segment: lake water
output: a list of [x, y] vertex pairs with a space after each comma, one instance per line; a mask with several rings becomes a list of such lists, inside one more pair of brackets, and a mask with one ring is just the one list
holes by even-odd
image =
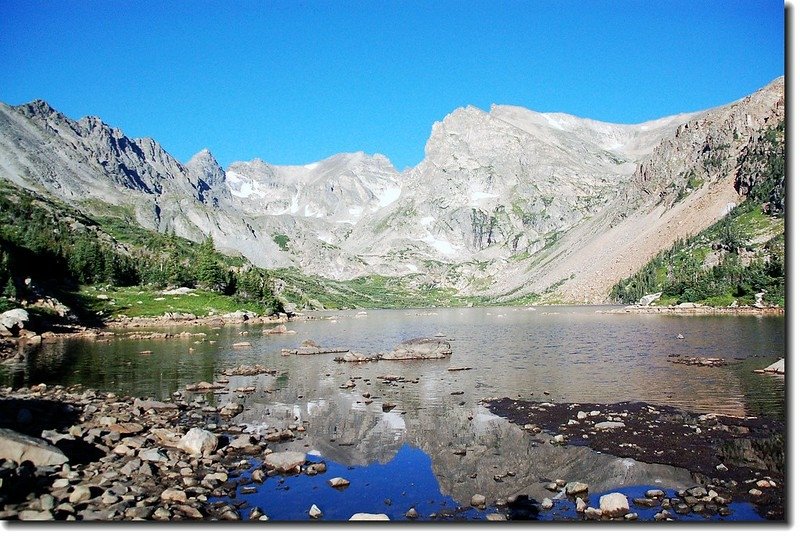
[[[280, 371], [276, 376], [230, 377], [229, 394], [218, 395], [216, 403], [239, 399], [246, 409], [234, 419], [255, 429], [285, 425], [287, 420], [306, 423], [307, 433], [294, 448], [304, 449], [352, 471], [372, 467], [368, 481], [376, 480], [374, 468], [404, 466], [390, 472], [385, 485], [373, 484], [368, 493], [392, 504], [393, 518], [409, 507], [468, 505], [473, 493], [485, 494], [490, 501], [516, 493], [528, 493], [538, 501], [548, 495], [540, 482], [559, 478], [589, 482], [593, 492], [655, 483], [672, 489], [692, 485], [691, 476], [684, 470], [623, 460], [583, 448], [534, 443], [527, 433], [488, 412], [480, 403], [481, 399], [504, 396], [538, 400], [605, 403], [636, 401], [670, 405], [697, 412], [717, 412], [740, 416], [761, 415], [784, 419], [784, 378], [758, 375], [751, 372], [785, 356], [784, 317], [693, 317], [599, 313], [600, 307], [434, 309], [353, 312], [318, 312], [311, 319], [286, 324], [295, 334], [262, 336], [260, 326], [192, 327], [189, 331], [206, 333], [207, 337], [160, 340], [63, 341], [48, 345], [24, 367], [4, 372], [5, 384], [74, 384], [133, 395], [164, 399], [191, 382], [215, 380], [221, 370], [241, 364], [258, 363]], [[280, 357], [280, 349], [298, 347], [303, 340], [312, 339], [324, 347], [344, 347], [364, 353], [386, 352], [404, 339], [444, 334], [454, 350], [450, 359], [423, 361], [382, 361], [359, 364], [334, 362], [333, 355]], [[700, 368], [668, 362], [670, 354], [724, 358], [730, 364], [717, 368]], [[269, 501], [269, 494], [280, 490], [265, 484], [250, 501]], [[238, 399], [235, 387], [254, 386], [256, 391]], [[385, 383], [379, 376], [399, 376], [409, 381]], [[358, 484], [337, 497], [350, 495], [352, 506]], [[250, 341], [251, 347], [233, 349], [233, 342]], [[383, 401], [397, 405], [389, 412], [381, 410]], [[340, 388], [352, 377], [356, 389]], [[397, 481], [407, 483], [405, 494], [398, 490]], [[456, 372], [446, 370], [452, 367], [470, 367]], [[465, 448], [466, 456], [452, 453]]]

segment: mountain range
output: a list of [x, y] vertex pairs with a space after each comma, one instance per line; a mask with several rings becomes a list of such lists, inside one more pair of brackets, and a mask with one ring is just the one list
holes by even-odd
[[699, 233], [744, 199], [737, 187], [738, 162], [764, 131], [785, 119], [784, 77], [731, 104], [704, 111], [677, 115], [635, 125], [611, 124], [559, 113], [540, 113], [519, 107], [494, 105], [487, 111], [470, 106], [457, 109], [433, 125], [422, 162], [401, 174], [383, 154], [345, 153], [306, 165], [278, 166], [259, 160], [233, 163], [225, 170], [205, 148], [183, 164], [150, 138], [133, 138], [93, 117], [71, 120], [40, 99], [17, 107], [0, 103], [0, 176], [20, 186], [61, 199], [89, 214], [124, 215], [143, 227], [200, 241], [209, 235], [225, 253], [240, 253], [257, 266], [268, 268], [294, 267], [307, 274], [342, 280], [373, 274], [406, 278], [410, 285], [455, 288], [463, 295], [489, 297], [500, 301], [529, 298], [570, 303], [600, 303], [607, 301], [610, 288], [679, 238]]

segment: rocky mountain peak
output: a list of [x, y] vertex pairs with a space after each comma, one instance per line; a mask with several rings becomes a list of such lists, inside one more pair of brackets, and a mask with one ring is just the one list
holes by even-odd
[[53, 115], [61, 116], [61, 114], [52, 107], [45, 101], [41, 99], [35, 99], [33, 101], [14, 107], [15, 110], [29, 118], [38, 117], [47, 117]]

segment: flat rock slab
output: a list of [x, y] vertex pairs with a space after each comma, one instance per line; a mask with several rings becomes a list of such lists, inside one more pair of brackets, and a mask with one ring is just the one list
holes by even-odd
[[28, 436], [6, 428], [0, 428], [0, 457], [20, 463], [25, 460], [29, 460], [36, 466], [59, 465], [69, 462], [67, 456], [58, 448], [48, 443], [41, 439]]
[[265, 457], [264, 462], [268, 467], [276, 469], [277, 471], [286, 473], [299, 471], [300, 466], [304, 464], [306, 460], [306, 454], [302, 452], [292, 451], [286, 451], [282, 452], [276, 452], [269, 454]]

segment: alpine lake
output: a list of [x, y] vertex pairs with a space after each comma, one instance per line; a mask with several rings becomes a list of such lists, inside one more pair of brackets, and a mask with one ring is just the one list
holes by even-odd
[[[689, 470], [670, 464], [670, 452], [663, 453], [663, 463], [645, 462], [592, 449], [589, 445], [553, 442], [554, 430], [537, 433], [492, 412], [486, 401], [502, 398], [553, 404], [610, 404], [635, 401], [694, 413], [766, 418], [786, 422], [784, 377], [753, 373], [786, 356], [784, 316], [687, 316], [626, 313], [611, 306], [560, 306], [310, 312], [286, 324], [288, 334], [262, 334], [269, 325], [181, 326], [130, 331], [192, 332], [192, 336], [157, 339], [129, 339], [123, 329], [105, 340], [65, 339], [49, 342], [23, 364], [6, 370], [0, 378], [5, 385], [76, 384], [100, 391], [166, 400], [192, 383], [219, 381], [221, 371], [242, 365], [260, 364], [276, 373], [229, 377], [225, 389], [206, 393], [183, 393], [188, 399], [203, 398], [211, 407], [238, 401], [245, 409], [229, 420], [251, 434], [298, 424], [305, 431], [290, 440], [269, 445], [272, 450], [298, 450], [328, 465], [326, 474], [271, 477], [230, 498], [244, 517], [256, 505], [273, 520], [308, 520], [309, 507], [316, 503], [327, 521], [346, 520], [356, 512], [386, 513], [391, 520], [404, 520], [409, 507], [417, 510], [419, 520], [483, 520], [509, 497], [527, 495], [532, 505], [551, 499], [552, 509], [531, 508], [517, 518], [560, 521], [576, 519], [574, 500], [544, 486], [558, 479], [588, 483], [588, 505], [597, 507], [599, 496], [616, 490], [635, 498], [656, 487], [671, 494], [698, 484]], [[334, 361], [335, 354], [281, 355], [281, 348], [296, 348], [309, 338], [324, 348], [344, 348], [367, 354], [389, 351], [407, 338], [443, 336], [451, 345], [452, 356], [442, 359], [354, 363]], [[763, 515], [747, 500], [731, 502], [725, 521], [759, 521]], [[723, 358], [726, 366], [700, 367], [674, 362], [676, 357]], [[631, 505], [641, 520], [652, 520], [657, 509]], [[328, 486], [327, 479], [339, 476], [351, 482], [344, 490]], [[486, 509], [469, 507], [474, 494], [486, 496]], [[679, 519], [697, 521], [723, 518], [690, 513]], [[260, 463], [254, 458], [243, 479]]]

